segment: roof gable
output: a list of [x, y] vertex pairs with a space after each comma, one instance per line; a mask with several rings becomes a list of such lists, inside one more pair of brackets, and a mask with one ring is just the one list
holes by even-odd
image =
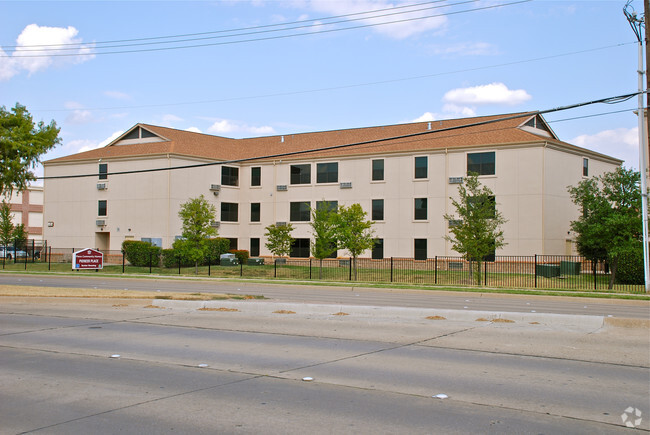
[[160, 142], [169, 141], [169, 139], [155, 133], [140, 124], [136, 124], [136, 125], [117, 138], [107, 145], [108, 147], [113, 146], [131, 145], [135, 144], [144, 143]]
[[531, 133], [548, 137], [558, 140], [558, 138], [546, 122], [541, 115], [537, 114], [527, 119], [519, 126], [522, 130], [527, 131]]

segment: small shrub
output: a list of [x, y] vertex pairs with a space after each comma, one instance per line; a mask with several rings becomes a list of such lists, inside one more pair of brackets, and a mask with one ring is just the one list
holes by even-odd
[[157, 267], [160, 262], [161, 248], [153, 245], [148, 242], [131, 240], [127, 240], [122, 243], [122, 249], [127, 260], [131, 265], [139, 267], [147, 267], [152, 266]]
[[644, 284], [643, 250], [641, 245], [637, 248], [633, 249], [620, 254], [616, 271], [615, 281], [619, 284]]
[[246, 265], [249, 257], [249, 252], [246, 250], [230, 250], [229, 252], [235, 255], [240, 265]]
[[223, 238], [212, 238], [208, 240], [208, 247], [204, 264], [218, 264], [220, 260], [220, 256], [223, 254], [228, 253], [230, 246], [230, 240]]

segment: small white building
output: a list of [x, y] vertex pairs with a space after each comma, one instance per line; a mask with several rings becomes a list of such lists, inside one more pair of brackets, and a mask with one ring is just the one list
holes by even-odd
[[457, 194], [458, 184], [469, 171], [480, 173], [480, 181], [494, 191], [497, 207], [508, 221], [503, 227], [506, 245], [496, 255], [572, 254], [570, 223], [578, 214], [566, 189], [584, 178], [616, 169], [623, 161], [560, 141], [538, 113], [513, 114], [245, 139], [233, 139], [138, 123], [105, 147], [45, 162], [45, 237], [52, 248], [93, 247], [104, 250], [120, 250], [123, 240], [148, 240], [167, 249], [181, 233], [180, 204], [203, 194], [216, 207], [218, 235], [232, 240], [230, 247], [249, 250], [252, 255], [271, 255], [265, 247], [265, 227], [276, 222], [290, 222], [294, 227], [295, 248], [292, 256], [308, 257], [311, 232], [309, 209], [324, 201], [345, 205], [359, 203], [375, 223], [374, 228], [379, 243], [366, 257], [428, 257], [456, 254], [445, 239], [449, 224], [442, 215], [454, 212], [450, 198]]

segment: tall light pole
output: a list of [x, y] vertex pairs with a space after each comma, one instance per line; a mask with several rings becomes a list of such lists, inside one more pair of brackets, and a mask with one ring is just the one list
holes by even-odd
[[644, 22], [643, 17], [638, 18], [636, 13], [631, 6], [631, 0], [628, 1], [623, 10], [626, 17], [638, 40], [638, 113], [639, 159], [640, 183], [642, 202], [643, 259], [644, 265], [645, 289], [646, 293], [650, 292], [650, 264], [648, 260], [648, 208], [647, 177], [646, 158], [647, 146], [645, 142], [646, 136], [644, 129], [645, 125], [644, 98], [644, 66], [643, 62]]

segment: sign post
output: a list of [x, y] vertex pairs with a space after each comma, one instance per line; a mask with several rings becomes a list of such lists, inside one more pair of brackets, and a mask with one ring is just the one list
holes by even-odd
[[72, 261], [72, 270], [89, 269], [94, 269], [96, 270], [103, 269], [103, 253], [94, 249], [88, 248], [79, 251], [73, 252]]

